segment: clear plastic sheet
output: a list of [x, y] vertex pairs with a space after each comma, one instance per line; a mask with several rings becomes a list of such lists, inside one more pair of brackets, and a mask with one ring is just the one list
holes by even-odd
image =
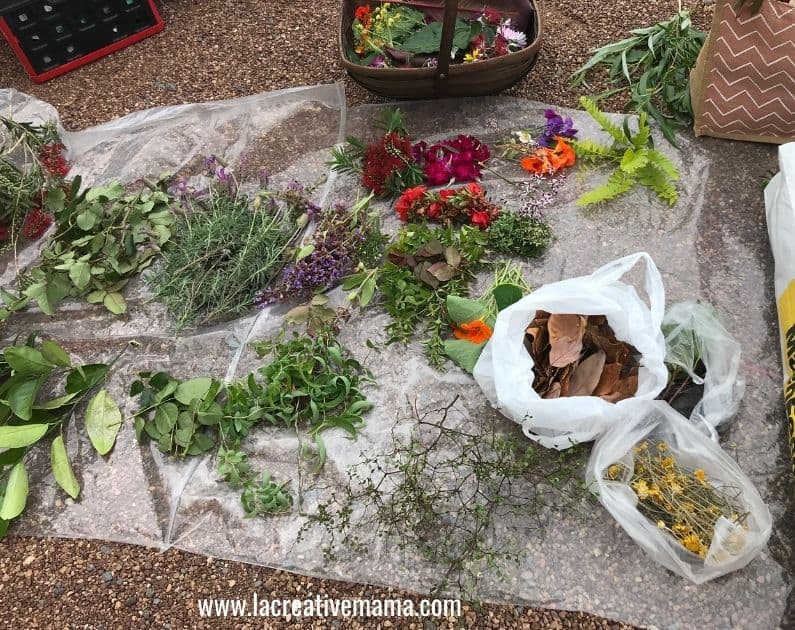
[[[769, 148], [684, 138], [681, 154], [658, 142], [682, 170], [681, 201], [671, 209], [639, 189], [600, 209], [578, 209], [573, 202], [582, 190], [606, 178], [604, 170], [582, 171], [570, 177], [546, 214], [557, 239], [543, 258], [521, 263], [532, 286], [585, 274], [605, 263], [638, 250], [646, 250], [659, 265], [669, 302], [701, 297], [716, 306], [730, 334], [742, 344], [746, 397], [721, 442], [769, 504], [775, 525], [771, 545], [742, 570], [698, 587], [665, 570], [644, 554], [598, 504], [584, 504], [585, 515], [551, 511], [545, 530], [497, 528], [496, 537], [519, 534], [526, 556], [518, 566], [507, 565], [502, 576], [486, 571], [476, 594], [483, 599], [587, 611], [640, 625], [673, 628], [774, 628], [783, 623], [791, 587], [791, 490], [774, 321], [771, 263], [764, 226], [750, 215], [761, 212], [761, 199], [750, 169], [736, 169], [736, 164], [763, 165], [774, 158]], [[439, 576], [439, 569], [379, 539], [369, 539], [369, 554], [349, 552], [333, 562], [322, 559], [323, 530], [314, 530], [299, 544], [295, 537], [305, 518], [296, 513], [269, 519], [244, 519], [238, 494], [216, 479], [214, 455], [183, 461], [162, 456], [152, 444], [137, 444], [131, 422], [124, 423], [115, 450], [105, 459], [92, 454], [78, 419], [69, 431], [68, 448], [84, 490], [79, 503], [65, 499], [48, 476], [44, 454], [27, 511], [14, 529], [17, 533], [98, 538], [180, 549], [320, 576], [427, 591]], [[322, 175], [330, 146], [348, 134], [373, 137], [379, 105], [346, 110], [340, 88], [322, 85], [215, 104], [162, 108], [138, 113], [91, 130], [65, 135], [75, 169], [93, 182], [120, 176], [127, 181], [175, 169], [189, 176], [206, 152], [235, 161], [261, 139], [263, 161], [281, 182], [294, 177], [307, 184]], [[184, 376], [207, 374], [229, 379], [243, 375], [260, 363], [246, 343], [278, 332], [282, 309], [266, 310], [216, 328], [175, 337], [159, 304], [149, 302], [144, 282], [131, 286], [130, 313], [121, 319], [82, 304], [64, 303], [53, 320], [31, 310], [11, 319], [0, 335], [5, 339], [36, 327], [59, 338], [82, 361], [108, 358], [135, 339], [141, 346], [127, 348], [108, 384], [129, 417], [135, 406], [125, 395], [135, 372], [156, 367]], [[455, 414], [461, 423], [476, 419], [511, 424], [491, 408], [469, 375], [453, 367], [443, 374], [427, 366], [420, 343], [387, 346], [375, 353], [366, 340], [384, 341], [384, 313], [355, 313], [341, 331], [341, 341], [372, 370], [377, 384], [367, 393], [376, 404], [356, 442], [332, 431], [324, 435], [329, 459], [318, 478], [302, 474], [301, 509], [310, 514], [331, 489], [342, 486], [361, 453], [382, 453], [392, 444], [392, 426], [405, 433], [412, 429], [408, 401], [422, 409], [448, 403], [460, 394]], [[474, 99], [401, 104], [414, 137], [430, 139], [471, 132], [491, 144], [514, 130], [542, 123], [544, 105], [506, 96]], [[279, 479], [291, 479], [294, 492], [299, 479], [298, 446], [304, 437], [281, 430], [260, 427], [244, 446], [253, 465], [267, 468]], [[519, 169], [506, 165], [484, 175], [490, 195], [513, 208], [524, 203], [514, 187], [500, 177], [521, 178]], [[352, 202], [358, 194], [354, 179], [332, 176], [316, 195], [318, 202]], [[16, 94], [0, 91], [0, 103], [51, 114]], [[599, 133], [583, 112], [571, 112], [583, 138]], [[398, 229], [390, 204], [379, 201], [386, 230]]]

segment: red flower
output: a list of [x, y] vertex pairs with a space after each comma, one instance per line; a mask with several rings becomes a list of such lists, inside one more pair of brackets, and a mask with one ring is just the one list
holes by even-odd
[[62, 178], [66, 176], [69, 170], [69, 166], [63, 155], [65, 148], [63, 144], [48, 144], [43, 146], [39, 153], [39, 159], [46, 170], [55, 177]]
[[52, 215], [43, 211], [39, 208], [35, 208], [29, 212], [24, 221], [21, 229], [21, 233], [24, 238], [31, 240], [36, 240], [42, 236], [52, 224], [54, 219]]
[[411, 214], [415, 214], [415, 205], [420, 201], [424, 199], [427, 192], [427, 188], [423, 186], [419, 186], [405, 190], [398, 199], [395, 205], [396, 212], [401, 220], [405, 222], [408, 221]]
[[502, 18], [502, 16], [500, 12], [494, 9], [486, 6], [483, 10], [483, 16], [486, 21], [495, 24], [499, 24]]
[[488, 212], [484, 211], [476, 211], [471, 214], [470, 219], [472, 225], [478, 226], [481, 230], [488, 228], [491, 222], [492, 218]]
[[465, 189], [467, 193], [474, 197], [478, 197], [484, 195], [484, 190], [477, 182], [473, 182], [466, 185]]
[[427, 215], [431, 219], [436, 219], [440, 217], [444, 208], [443, 204], [439, 202], [434, 202], [429, 205]]
[[362, 185], [379, 196], [389, 192], [387, 185], [389, 179], [402, 170], [411, 162], [412, 148], [409, 140], [395, 133], [387, 133], [379, 141], [367, 147], [362, 162]]
[[371, 10], [369, 5], [358, 6], [355, 12], [355, 19], [362, 23], [365, 28], [369, 27], [371, 16]]
[[440, 199], [444, 202], [448, 201], [452, 197], [456, 194], [456, 189], [443, 189], [438, 192]]

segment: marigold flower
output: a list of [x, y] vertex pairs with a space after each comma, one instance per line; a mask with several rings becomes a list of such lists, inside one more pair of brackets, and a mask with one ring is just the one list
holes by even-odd
[[482, 320], [478, 319], [467, 323], [463, 323], [459, 326], [454, 328], [453, 334], [458, 339], [466, 340], [476, 344], [480, 344], [486, 342], [491, 336], [493, 332], [492, 328]]

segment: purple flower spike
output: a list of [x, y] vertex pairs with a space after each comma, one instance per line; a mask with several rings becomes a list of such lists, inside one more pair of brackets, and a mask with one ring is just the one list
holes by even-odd
[[571, 117], [567, 116], [565, 118], [561, 116], [552, 109], [545, 109], [544, 114], [547, 121], [543, 133], [537, 140], [537, 144], [542, 147], [548, 147], [555, 136], [567, 138], [575, 138], [578, 132], [573, 126], [573, 122]]

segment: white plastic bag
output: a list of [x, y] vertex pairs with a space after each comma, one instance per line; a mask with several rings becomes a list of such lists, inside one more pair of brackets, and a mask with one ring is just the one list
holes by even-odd
[[[713, 441], [665, 402], [629, 400], [622, 410], [624, 417], [595, 443], [586, 471], [586, 483], [620, 525], [653, 559], [681, 576], [699, 584], [744, 567], [764, 548], [771, 533], [772, 521], [769, 510], [750, 480], [732, 459]], [[664, 442], [670, 454], [682, 468], [690, 470], [701, 469], [706, 473], [706, 479], [716, 488], [729, 488], [748, 514], [743, 527], [721, 516], [716, 523], [712, 542], [704, 560], [684, 548], [672, 535], [661, 529], [637, 509], [638, 498], [629, 483], [634, 467], [634, 447], [645, 440]], [[625, 466], [624, 479], [613, 481], [605, 479], [605, 473], [616, 462]]]
[[790, 446], [794, 463], [795, 461], [795, 143], [789, 143], [779, 147], [780, 172], [772, 178], [765, 190], [765, 199], [767, 222], [770, 243], [775, 263], [774, 275], [784, 372], [784, 396], [789, 425]]
[[[695, 384], [704, 386], [703, 397], [693, 410], [690, 417], [696, 424], [703, 422], [713, 439], [718, 439], [714, 428], [735, 416], [744, 393], [745, 383], [739, 372], [741, 349], [740, 344], [732, 338], [719, 321], [715, 312], [708, 304], [694, 301], [685, 301], [672, 305], [666, 313], [662, 324], [667, 350], [666, 363], [682, 368]], [[693, 372], [698, 356], [705, 366], [704, 378]]]
[[[499, 313], [492, 335], [474, 368], [473, 375], [490, 402], [505, 416], [522, 424], [525, 435], [546, 447], [564, 449], [581, 442], [591, 441], [606, 431], [618, 416], [625, 401], [611, 403], [594, 396], [565, 397], [554, 399], [542, 399], [532, 388], [534, 363], [523, 342], [526, 327], [533, 319], [537, 310], [559, 313], [591, 315], [603, 314], [619, 340], [632, 344], [641, 354], [636, 399], [653, 400], [667, 384], [668, 372], [664, 362], [665, 344], [661, 329], [665, 298], [662, 280], [655, 264], [646, 252], [630, 255], [607, 264], [589, 275], [545, 285]], [[633, 287], [620, 280], [641, 260], [646, 264], [644, 288], [649, 301], [648, 307]]]

